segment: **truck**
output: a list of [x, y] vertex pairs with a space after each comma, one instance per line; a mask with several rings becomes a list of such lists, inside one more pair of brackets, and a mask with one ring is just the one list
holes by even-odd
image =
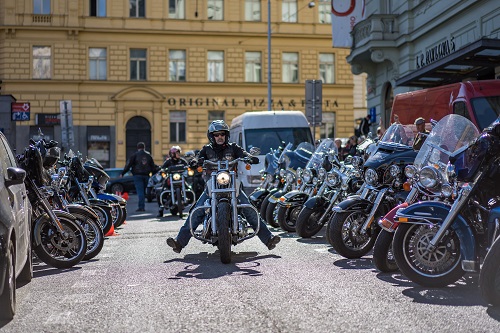
[[301, 142], [309, 142], [314, 144], [312, 134], [307, 119], [302, 111], [255, 111], [253, 112], [246, 112], [234, 118], [231, 123], [230, 128], [230, 140], [236, 143], [242, 147], [247, 151], [254, 147], [260, 149], [259, 160], [259, 164], [252, 165], [251, 169], [247, 170], [243, 165], [238, 166], [238, 176], [246, 193], [252, 192], [261, 182], [260, 170], [264, 169], [264, 156], [272, 149], [276, 149], [291, 142], [294, 148]]
[[413, 124], [418, 117], [424, 117], [428, 123], [432, 119], [438, 121], [446, 115], [451, 114], [458, 114], [464, 116], [470, 120], [481, 130], [489, 126], [500, 114], [500, 80], [479, 80], [462, 82], [404, 93], [396, 95], [393, 102], [390, 121], [394, 122], [398, 117], [401, 124]]

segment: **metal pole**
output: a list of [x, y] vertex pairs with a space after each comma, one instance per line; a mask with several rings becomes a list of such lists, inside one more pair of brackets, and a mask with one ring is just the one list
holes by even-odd
[[267, 45], [268, 53], [268, 69], [267, 74], [268, 78], [267, 82], [268, 98], [268, 111], [271, 111], [272, 92], [271, 89], [272, 89], [271, 82], [271, 7], [270, 0], [268, 0], [268, 26], [267, 37], [268, 47]]
[[313, 134], [313, 141], [315, 144], [315, 132], [316, 122], [315, 118], [316, 112], [315, 108], [316, 100], [316, 94], [315, 81], [317, 80], [312, 80], [312, 116]]

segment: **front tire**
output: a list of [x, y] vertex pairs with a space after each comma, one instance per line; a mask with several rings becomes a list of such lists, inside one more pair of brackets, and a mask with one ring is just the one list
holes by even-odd
[[296, 224], [297, 218], [302, 206], [298, 206], [290, 207], [280, 206], [278, 209], [277, 218], [279, 225], [284, 231], [291, 232], [295, 232], [296, 228]]
[[177, 188], [175, 191], [175, 196], [177, 204], [178, 213], [179, 217], [182, 217], [183, 210], [184, 210], [182, 193], [180, 188]]
[[217, 244], [220, 254], [221, 263], [228, 264], [231, 262], [231, 247], [232, 245], [230, 223], [231, 221], [231, 208], [228, 202], [220, 202], [217, 207], [217, 213], [216, 220], [217, 226], [218, 242]]
[[103, 231], [99, 224], [98, 220], [94, 220], [92, 216], [83, 212], [77, 212], [70, 209], [70, 213], [77, 218], [78, 222], [83, 229], [87, 240], [87, 249], [85, 255], [82, 260], [89, 260], [93, 258], [99, 254], [103, 247], [104, 243], [104, 236]]
[[388, 272], [393, 272], [398, 270], [398, 267], [394, 257], [393, 248], [393, 243], [394, 233], [389, 232], [383, 229], [379, 234], [375, 242], [373, 250], [373, 260], [374, 264], [378, 270], [385, 273]]
[[297, 218], [296, 225], [296, 232], [299, 237], [306, 238], [310, 238], [315, 235], [321, 230], [328, 218], [325, 218], [322, 223], [318, 223], [319, 220], [324, 213], [324, 209], [320, 209], [314, 210], [311, 208], [303, 207], [300, 212]]
[[275, 228], [276, 228], [280, 227], [277, 221], [277, 202], [273, 203], [274, 202], [269, 202], [266, 208], [266, 223], [270, 225]]
[[266, 213], [267, 207], [269, 203], [269, 199], [271, 195], [270, 192], [263, 200], [260, 209], [260, 215], [263, 221], [267, 223], [266, 217]]
[[360, 258], [369, 252], [372, 248], [377, 236], [376, 232], [372, 229], [370, 234], [360, 234], [361, 225], [365, 222], [367, 215], [359, 211], [351, 211], [349, 212], [335, 213], [327, 227], [328, 239], [330, 243], [337, 253], [346, 258], [353, 259]]
[[16, 301], [16, 289], [15, 266], [15, 252], [14, 245], [10, 240], [7, 249], [6, 259], [7, 259], [5, 276], [4, 281], [4, 288], [2, 293], [0, 296], [0, 318], [5, 320], [9, 320], [13, 319], [15, 313]]
[[492, 246], [485, 257], [483, 265], [480, 272], [479, 283], [481, 295], [486, 302], [494, 306], [500, 306], [500, 262], [498, 258], [500, 258], [500, 241], [497, 239]]
[[461, 266], [460, 241], [456, 233], [450, 229], [450, 234], [446, 236], [440, 243], [435, 251], [431, 252], [427, 251], [427, 246], [438, 230], [427, 226], [415, 224], [400, 224], [396, 230], [393, 242], [393, 248], [396, 262], [402, 273], [412, 281], [422, 286], [434, 288], [446, 286], [455, 282], [463, 276], [464, 272]]

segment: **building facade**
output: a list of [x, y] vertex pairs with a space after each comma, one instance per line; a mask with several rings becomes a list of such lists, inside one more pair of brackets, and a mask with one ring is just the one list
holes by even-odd
[[392, 121], [390, 118], [393, 95], [413, 90], [432, 87], [469, 80], [498, 79], [500, 75], [500, 2], [493, 0], [412, 0], [408, 1], [396, 0], [366, 0], [366, 10], [365, 19], [357, 24], [352, 31], [353, 45], [347, 60], [351, 65], [353, 74], [367, 73], [367, 109], [375, 108], [377, 115], [381, 117], [386, 126]]
[[[9, 105], [11, 99], [16, 102], [16, 110], [0, 109], [3, 131], [16, 138], [14, 145], [21, 149], [27, 144], [29, 138], [38, 137], [40, 128], [44, 136], [61, 142], [65, 150], [73, 149], [81, 152], [83, 156], [95, 157], [106, 167], [123, 166], [139, 141], [143, 141], [159, 164], [172, 145], [180, 145], [184, 151], [201, 148], [207, 141], [206, 132], [209, 121], [222, 118], [228, 123], [242, 112], [268, 109], [268, 90], [272, 96], [271, 108], [275, 110], [305, 110], [305, 80], [322, 80], [322, 125], [316, 128], [317, 137], [346, 137], [353, 134], [354, 110], [354, 82], [350, 67], [346, 60], [349, 49], [333, 49], [331, 41], [330, 1], [283, 0], [279, 1], [249, 0], [74, 0], [2, 0], [0, 4], [0, 67], [1, 93], [7, 101], [0, 105]], [[272, 18], [268, 27], [268, 14]]]

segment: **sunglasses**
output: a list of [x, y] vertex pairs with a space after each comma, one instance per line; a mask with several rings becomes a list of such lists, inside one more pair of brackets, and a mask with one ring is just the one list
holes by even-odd
[[213, 133], [213, 136], [216, 137], [224, 137], [225, 135], [225, 133]]

